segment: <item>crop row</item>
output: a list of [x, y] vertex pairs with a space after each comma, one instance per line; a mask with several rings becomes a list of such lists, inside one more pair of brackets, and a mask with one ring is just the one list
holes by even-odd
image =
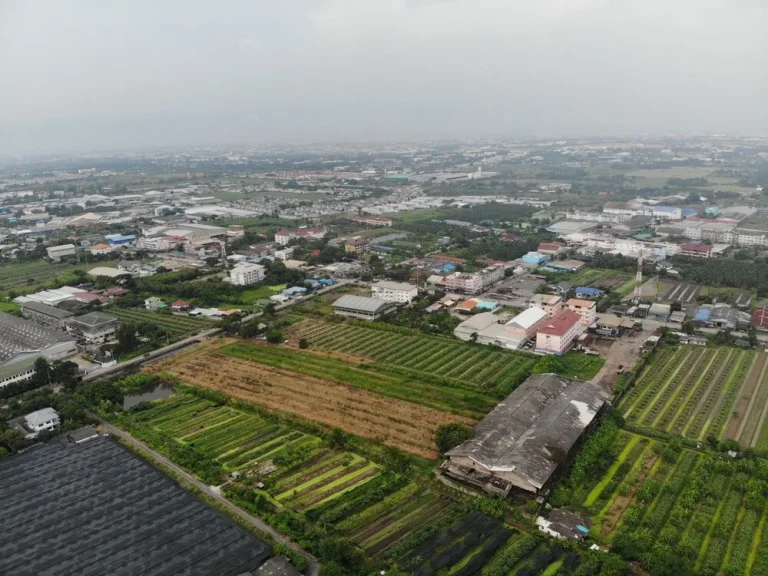
[[[665, 429], [679, 434], [693, 415], [695, 409], [710, 383], [717, 377], [719, 372], [724, 369], [731, 354], [732, 350], [728, 348], [719, 348], [709, 366], [697, 379], [691, 379], [689, 383], [691, 387], [684, 397], [678, 404], [678, 406], [671, 406], [668, 412], [674, 412], [669, 419]], [[666, 415], [664, 421], [668, 421]]]
[[680, 382], [676, 383], [673, 391], [670, 386], [669, 393], [665, 395], [663, 404], [659, 403], [654, 409], [655, 418], [646, 424], [662, 430], [666, 430], [679, 410], [681, 411], [692, 391], [700, 382], [705, 374], [713, 367], [719, 350], [707, 349], [699, 358], [694, 368]]
[[664, 348], [654, 356], [649, 365], [638, 378], [635, 384], [632, 388], [622, 399], [619, 406], [625, 413], [631, 405], [636, 401], [639, 396], [643, 394], [647, 383], [656, 380], [661, 372], [672, 360], [676, 355], [681, 354], [682, 348], [673, 349], [671, 348]]
[[682, 430], [683, 435], [689, 437], [698, 438], [706, 423], [707, 417], [720, 396], [722, 389], [741, 356], [739, 352], [734, 351], [727, 359], [723, 368], [714, 381], [710, 383], [697, 404], [695, 411], [691, 418]]
[[[690, 355], [693, 352], [692, 347], [681, 348], [671, 360], [661, 367], [660, 372], [652, 379], [646, 380], [646, 384], [642, 388], [634, 402], [625, 409], [625, 417], [631, 420], [637, 420], [637, 412], [643, 410], [650, 404], [650, 400], [673, 375], [680, 369], [681, 365]], [[635, 387], [640, 389], [640, 386]]]
[[712, 435], [717, 438], [721, 438], [724, 432], [725, 426], [731, 414], [731, 408], [741, 389], [749, 372], [754, 364], [755, 356], [755, 352], [749, 351], [744, 354], [736, 371], [729, 379], [725, 393], [720, 399], [720, 404], [710, 424], [702, 433], [702, 438], [708, 435]]

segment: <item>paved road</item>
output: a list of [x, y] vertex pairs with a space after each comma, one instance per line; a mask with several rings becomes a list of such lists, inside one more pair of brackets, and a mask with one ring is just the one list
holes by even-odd
[[[226, 508], [232, 513], [236, 515], [261, 531], [270, 535], [278, 542], [292, 549], [305, 557], [309, 565], [308, 576], [317, 576], [319, 572], [319, 564], [316, 558], [309, 554], [257, 517], [250, 514], [233, 504], [215, 490], [172, 462], [167, 458], [152, 449], [144, 443], [123, 430], [115, 427], [100, 418], [104, 431], [125, 441], [151, 454], [153, 458], [173, 471], [178, 477], [183, 479], [185, 483], [194, 487]], [[99, 418], [94, 413], [94, 417]]]

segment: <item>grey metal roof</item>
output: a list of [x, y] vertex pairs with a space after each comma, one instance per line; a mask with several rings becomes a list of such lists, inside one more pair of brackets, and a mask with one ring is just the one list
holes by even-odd
[[301, 573], [292, 565], [287, 557], [283, 556], [277, 556], [268, 560], [255, 571], [255, 576], [301, 576]]
[[59, 319], [67, 318], [74, 315], [73, 313], [66, 310], [63, 310], [43, 303], [32, 301], [22, 303], [22, 308]]
[[360, 296], [347, 295], [343, 295], [331, 305], [334, 307], [352, 309], [370, 313], [375, 313], [384, 308], [392, 307], [392, 303], [383, 300], [378, 298], [372, 298]]
[[100, 312], [92, 312], [76, 317], [69, 322], [72, 323], [76, 323], [91, 328], [95, 328], [118, 321], [118, 317]]
[[175, 575], [230, 576], [252, 572], [273, 554], [269, 546], [176, 484], [163, 474], [110, 438], [101, 437], [79, 444], [61, 438], [23, 453], [0, 460], [0, 573], [18, 576], [98, 575], [123, 576], [171, 576]]
[[56, 329], [40, 325], [27, 319], [17, 317], [0, 311], [0, 363], [5, 362], [21, 352], [32, 352], [42, 350], [58, 342], [67, 341], [74, 341], [75, 339]]
[[59, 414], [51, 407], [46, 407], [28, 414], [23, 417], [30, 426], [38, 426], [48, 421], [52, 420], [59, 419]]
[[589, 382], [570, 379], [553, 374], [539, 374], [531, 376], [490, 413], [475, 427], [472, 438], [458, 447], [448, 452], [448, 456], [462, 456], [470, 458], [493, 472], [513, 472], [539, 488], [544, 485], [559, 465], [565, 462], [568, 453], [583, 432], [610, 397], [609, 393], [597, 385]]

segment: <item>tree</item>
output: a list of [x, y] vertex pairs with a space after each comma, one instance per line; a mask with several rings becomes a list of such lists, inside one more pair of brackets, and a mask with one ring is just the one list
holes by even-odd
[[684, 333], [689, 334], [693, 334], [695, 331], [695, 326], [692, 320], [688, 319], [686, 319], [682, 324], [681, 328]]
[[267, 342], [275, 344], [281, 344], [284, 340], [284, 334], [279, 328], [275, 327], [271, 327], [267, 329], [266, 338]]
[[472, 429], [465, 425], [457, 423], [440, 424], [435, 433], [435, 443], [440, 453], [443, 454], [461, 444], [472, 437]]
[[137, 329], [135, 325], [131, 323], [126, 323], [119, 327], [116, 334], [118, 341], [118, 348], [119, 354], [126, 354], [131, 352], [138, 347], [138, 340], [136, 336]]
[[752, 327], [748, 330], [747, 334], [750, 345], [754, 347], [758, 344], [757, 334], [756, 327]]
[[473, 332], [470, 336], [470, 340], [472, 343], [476, 343], [478, 338], [478, 334], [477, 332]]
[[310, 348], [309, 347], [309, 341], [305, 338], [301, 338], [299, 341], [299, 348], [304, 349]]

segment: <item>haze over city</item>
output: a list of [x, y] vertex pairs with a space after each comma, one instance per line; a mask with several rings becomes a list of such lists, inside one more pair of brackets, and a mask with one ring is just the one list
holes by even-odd
[[268, 2], [135, 1], [131, 2], [29, 2], [2, 0], [0, 4], [0, 135], [0, 153], [6, 155], [164, 146], [337, 141], [358, 142], [451, 138], [692, 132], [764, 133], [768, 128], [768, 119], [763, 102], [768, 84], [767, 8], [765, 1], [555, 0], [528, 2], [496, 0], [399, 1], [363, 0]]

